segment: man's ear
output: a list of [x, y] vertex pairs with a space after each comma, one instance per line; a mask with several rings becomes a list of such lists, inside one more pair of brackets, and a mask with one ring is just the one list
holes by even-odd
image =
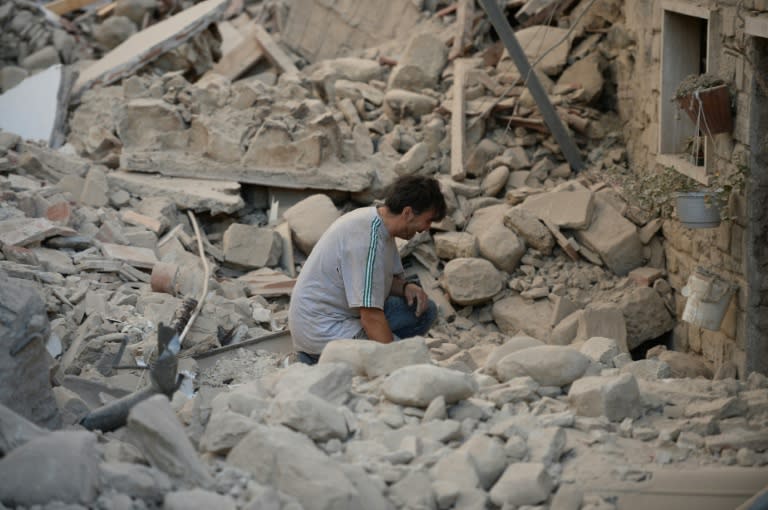
[[407, 219], [411, 219], [414, 215], [415, 217], [415, 212], [411, 206], [405, 206], [401, 212], [401, 214]]

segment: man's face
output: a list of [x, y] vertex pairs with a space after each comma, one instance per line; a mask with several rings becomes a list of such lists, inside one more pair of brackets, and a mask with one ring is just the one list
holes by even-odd
[[429, 228], [433, 220], [435, 214], [433, 210], [428, 210], [417, 215], [411, 207], [405, 207], [402, 213], [403, 225], [401, 231], [397, 236], [398, 237], [408, 240], [412, 238], [418, 233], [425, 231]]

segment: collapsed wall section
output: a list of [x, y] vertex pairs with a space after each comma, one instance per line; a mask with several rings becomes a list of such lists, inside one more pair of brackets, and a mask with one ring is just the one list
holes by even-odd
[[385, 2], [374, 0], [337, 1], [333, 0], [289, 0], [287, 15], [281, 21], [280, 30], [282, 41], [292, 49], [310, 62], [346, 55], [353, 51], [375, 46], [394, 39], [410, 37], [420, 18], [418, 3], [411, 0], [393, 0]]

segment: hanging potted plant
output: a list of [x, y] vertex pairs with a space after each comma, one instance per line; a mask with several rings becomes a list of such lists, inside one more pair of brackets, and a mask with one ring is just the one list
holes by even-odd
[[741, 166], [729, 174], [716, 173], [709, 176], [709, 185], [705, 186], [671, 167], [663, 167], [659, 172], [635, 172], [628, 170], [624, 173], [612, 175], [612, 180], [622, 188], [623, 193], [630, 203], [651, 214], [667, 219], [675, 217], [685, 226], [693, 229], [717, 227], [723, 219], [731, 219], [727, 213], [729, 200], [732, 193], [741, 191], [745, 183], [746, 167]]
[[681, 81], [676, 90], [674, 99], [680, 109], [684, 111], [702, 134], [709, 135], [731, 132], [733, 128], [732, 103], [730, 90], [728, 84], [722, 79], [714, 75], [705, 73], [698, 75], [690, 75]]

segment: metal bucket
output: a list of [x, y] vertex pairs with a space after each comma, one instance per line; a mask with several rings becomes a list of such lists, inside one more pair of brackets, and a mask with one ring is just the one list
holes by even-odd
[[701, 191], [703, 192], [689, 192], [676, 194], [676, 211], [679, 221], [689, 228], [695, 229], [702, 228], [713, 228], [719, 226], [721, 220], [719, 208], [716, 203], [716, 196], [711, 192]]
[[721, 323], [735, 291], [736, 286], [701, 268], [697, 268], [690, 276], [686, 286], [682, 288], [682, 295], [688, 298], [682, 316], [682, 320], [708, 330], [719, 331]]

